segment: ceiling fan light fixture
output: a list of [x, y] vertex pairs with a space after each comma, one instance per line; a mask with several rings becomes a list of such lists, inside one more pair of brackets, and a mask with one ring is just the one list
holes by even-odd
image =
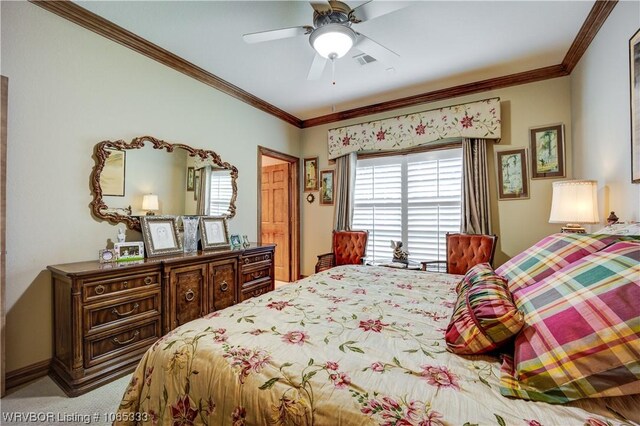
[[313, 30], [309, 40], [312, 46], [320, 56], [330, 59], [335, 59], [343, 57], [353, 46], [356, 40], [356, 33], [350, 28], [341, 24], [329, 24]]

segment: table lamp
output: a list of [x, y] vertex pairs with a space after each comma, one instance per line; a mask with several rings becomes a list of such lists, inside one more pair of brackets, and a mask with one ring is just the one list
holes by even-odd
[[591, 180], [570, 180], [568, 181], [559, 181], [553, 183], [552, 205], [549, 219], [549, 223], [564, 223], [561, 232], [566, 233], [585, 233], [585, 228], [579, 224], [594, 224], [599, 222], [597, 207], [597, 181]]
[[148, 194], [143, 196], [142, 206], [142, 210], [147, 210], [146, 215], [155, 215], [155, 211], [159, 210], [159, 206], [158, 195], [154, 194]]

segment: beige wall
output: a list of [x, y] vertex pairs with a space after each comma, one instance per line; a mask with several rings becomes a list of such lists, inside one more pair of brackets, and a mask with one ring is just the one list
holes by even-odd
[[[237, 215], [230, 223], [231, 232], [248, 235], [251, 240], [256, 240], [257, 189], [256, 184], [257, 144], [298, 156], [300, 130], [130, 50], [71, 23], [32, 4], [24, 2], [1, 2], [1, 73], [9, 78], [8, 164], [7, 169], [7, 341], [7, 370], [11, 371], [51, 357], [51, 290], [46, 265], [97, 258], [97, 251], [116, 237], [116, 227], [92, 218], [88, 205], [91, 200], [89, 177], [93, 166], [92, 149], [97, 142], [107, 139], [130, 139], [136, 136], [150, 135], [166, 140], [214, 150], [239, 169]], [[135, 240], [141, 237], [137, 234], [128, 237]]]
[[[556, 123], [564, 123], [567, 143], [567, 177], [572, 175], [571, 159], [572, 133], [571, 128], [570, 81], [568, 77], [555, 79], [432, 103], [338, 123], [342, 126], [426, 110], [493, 97], [501, 97], [502, 122], [502, 141], [494, 147], [491, 143], [488, 153], [489, 159], [492, 229], [499, 237], [495, 263], [499, 265], [541, 238], [558, 230], [558, 225], [549, 225], [548, 220], [551, 201], [551, 184], [554, 179], [530, 180], [530, 199], [522, 200], [497, 201], [496, 174], [494, 163], [496, 150], [504, 150], [524, 147], [528, 148], [529, 141], [528, 128], [537, 126]], [[304, 202], [302, 206], [302, 223], [301, 274], [308, 275], [313, 273], [317, 255], [330, 251], [334, 208], [329, 206], [320, 206], [317, 201], [312, 204]], [[319, 169], [331, 168], [327, 160], [327, 130], [336, 127], [336, 123], [304, 130], [301, 157], [319, 156]]]
[[574, 138], [573, 164], [576, 178], [594, 179], [598, 180], [599, 211], [603, 220], [612, 209], [621, 220], [629, 220], [640, 221], [640, 184], [631, 184], [630, 137], [630, 98], [629, 53], [628, 41], [639, 28], [640, 2], [619, 2], [574, 70], [571, 76], [572, 110], [572, 122]]

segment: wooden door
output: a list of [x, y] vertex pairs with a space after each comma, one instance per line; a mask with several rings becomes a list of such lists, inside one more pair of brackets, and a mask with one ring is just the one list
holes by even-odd
[[236, 291], [237, 271], [237, 258], [209, 263], [209, 312], [211, 312], [231, 306], [237, 303]]
[[272, 243], [276, 244], [274, 259], [275, 271], [275, 279], [279, 281], [290, 282], [290, 234], [289, 230], [290, 218], [289, 173], [289, 163], [262, 167], [261, 192], [261, 233], [262, 243]]
[[206, 296], [207, 264], [198, 264], [190, 266], [180, 267], [171, 270], [169, 282], [172, 294], [170, 310], [171, 318], [170, 327], [171, 329], [195, 319], [202, 317], [206, 314], [205, 307]]

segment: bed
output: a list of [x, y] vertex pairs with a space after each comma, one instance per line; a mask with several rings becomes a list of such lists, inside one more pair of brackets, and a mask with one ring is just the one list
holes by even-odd
[[638, 395], [583, 399], [560, 405], [504, 397], [500, 389], [501, 361], [496, 355], [457, 355], [446, 350], [444, 334], [456, 302], [456, 287], [461, 281], [461, 276], [369, 266], [352, 265], [333, 268], [177, 328], [153, 345], [140, 362], [124, 394], [117, 416], [117, 424], [298, 425], [567, 425], [629, 425], [640, 421], [640, 399]]

